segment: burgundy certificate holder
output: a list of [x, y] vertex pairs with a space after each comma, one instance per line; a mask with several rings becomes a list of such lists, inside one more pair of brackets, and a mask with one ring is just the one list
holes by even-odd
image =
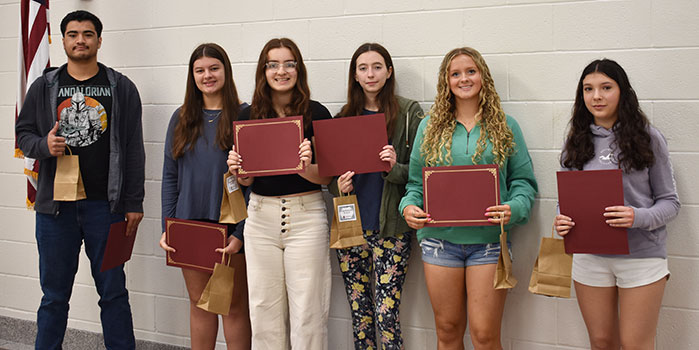
[[557, 172], [558, 192], [560, 213], [573, 219], [575, 225], [564, 238], [565, 250], [567, 254], [577, 253], [600, 254], [629, 254], [627, 234], [627, 229], [610, 227], [606, 222], [607, 218], [603, 216], [606, 207], [624, 205], [622, 174], [621, 169], [611, 170], [563, 171]]
[[237, 150], [243, 161], [237, 173], [242, 176], [264, 176], [303, 173], [304, 167], [299, 155], [299, 146], [302, 142], [304, 133], [302, 116], [289, 117], [239, 121], [234, 121], [234, 141]]
[[121, 265], [130, 260], [132, 253], [136, 236], [136, 233], [126, 237], [126, 231], [127, 221], [122, 221], [111, 224], [107, 242], [103, 256], [101, 268], [101, 273], [115, 267]]
[[482, 165], [450, 166], [438, 167], [423, 167], [423, 176], [424, 210], [432, 217], [432, 222], [425, 225], [429, 227], [450, 226], [480, 226], [493, 225], [484, 214], [487, 208], [499, 204], [500, 197], [499, 188], [499, 174], [497, 164]]
[[195, 221], [170, 218], [166, 218], [166, 241], [168, 245], [174, 248], [176, 252], [167, 252], [166, 265], [197, 270], [205, 272], [212, 273], [216, 262], [222, 262], [222, 254], [214, 251], [218, 248], [224, 248], [227, 244], [227, 226], [218, 224]]
[[315, 140], [316, 159], [320, 176], [335, 176], [343, 174], [348, 171], [353, 171], [358, 174], [385, 171], [390, 171], [390, 163], [380, 160], [379, 154], [388, 143], [385, 118], [384, 114], [369, 115], [337, 118], [313, 121]]

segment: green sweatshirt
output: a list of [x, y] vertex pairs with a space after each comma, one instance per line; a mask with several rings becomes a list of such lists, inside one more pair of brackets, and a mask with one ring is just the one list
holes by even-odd
[[[506, 159], [504, 166], [500, 167], [500, 203], [510, 205], [512, 213], [510, 221], [505, 227], [506, 231], [514, 225], [521, 225], [528, 221], [532, 205], [538, 189], [536, 180], [534, 176], [532, 164], [520, 127], [513, 117], [507, 116], [507, 123], [513, 133], [515, 146], [513, 154]], [[478, 244], [499, 242], [500, 225], [486, 226], [426, 227], [417, 231], [419, 241], [426, 238], [435, 238], [445, 240], [457, 244]], [[431, 117], [427, 116], [420, 124], [410, 158], [409, 177], [405, 195], [402, 199], [399, 206], [401, 215], [406, 206], [415, 205], [423, 209], [423, 192], [422, 169], [425, 165], [424, 157], [419, 153], [424, 137], [424, 131]], [[452, 139], [451, 151], [452, 165], [473, 165], [471, 158], [477, 147], [477, 143], [481, 130], [481, 125], [479, 121], [469, 133], [461, 123], [457, 123]], [[492, 144], [488, 141], [486, 150], [482, 154], [478, 164], [493, 164]]]

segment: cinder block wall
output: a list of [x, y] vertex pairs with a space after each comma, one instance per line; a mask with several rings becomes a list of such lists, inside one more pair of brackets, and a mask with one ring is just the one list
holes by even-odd
[[[592, 59], [606, 57], [618, 60], [627, 70], [647, 114], [668, 140], [683, 208], [678, 218], [669, 225], [669, 265], [673, 274], [666, 291], [658, 328], [657, 349], [693, 349], [699, 346], [699, 238], [699, 185], [691, 178], [697, 175], [699, 160], [696, 136], [699, 132], [699, 21], [699, 2], [691, 0], [584, 1], [544, 0], [488, 0], [466, 1], [442, 0], [375, 1], [364, 0], [230, 1], [97, 1], [51, 0], [52, 64], [64, 64], [59, 27], [60, 19], [69, 11], [83, 7], [99, 15], [105, 24], [100, 60], [128, 75], [139, 88], [144, 106], [144, 127], [147, 156], [145, 218], [140, 227], [135, 251], [127, 272], [137, 338], [188, 346], [188, 304], [180, 270], [165, 267], [163, 254], [157, 244], [160, 233], [160, 186], [164, 133], [172, 111], [182, 102], [188, 56], [198, 43], [212, 41], [224, 45], [232, 59], [235, 79], [243, 100], [250, 102], [254, 81], [254, 66], [263, 44], [271, 37], [286, 36], [298, 42], [309, 69], [312, 96], [336, 112], [345, 100], [348, 60], [360, 42], [379, 41], [393, 54], [400, 95], [420, 101], [427, 110], [435, 94], [438, 66], [445, 52], [457, 46], [473, 46], [485, 54], [506, 112], [518, 118], [533, 158], [540, 189], [530, 223], [512, 232], [516, 276], [521, 283], [509, 293], [503, 324], [505, 350], [587, 349], [587, 336], [575, 299], [555, 299], [532, 295], [526, 288], [541, 236], [549, 234], [556, 203], [555, 171], [577, 80], [584, 65]], [[16, 56], [19, 0], [0, 0], [0, 214], [0, 315], [33, 320], [40, 300], [33, 213], [24, 208], [25, 181], [21, 161], [12, 158], [14, 109], [16, 89]], [[418, 250], [414, 250], [401, 309], [406, 349], [436, 349], [434, 323]], [[100, 332], [97, 298], [83, 254], [72, 298], [69, 327]], [[349, 311], [335, 259], [329, 332], [331, 349], [351, 349]]]

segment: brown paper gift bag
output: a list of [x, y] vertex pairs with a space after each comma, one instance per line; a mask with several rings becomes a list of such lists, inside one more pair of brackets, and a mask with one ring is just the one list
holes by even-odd
[[219, 223], [231, 223], [229, 224], [237, 223], [247, 218], [247, 210], [244, 197], [241, 189], [237, 181], [236, 176], [226, 172], [223, 176], [223, 187]]
[[[214, 313], [224, 315], [228, 315], [231, 306], [234, 283], [234, 275], [235, 271], [233, 267], [229, 266], [231, 257], [229, 254], [223, 254], [222, 263], [216, 263], [213, 272], [201, 296], [196, 305], [199, 308]], [[223, 263], [226, 255], [228, 256], [228, 263]]]
[[554, 229], [552, 225], [551, 237], [542, 237], [539, 253], [533, 269], [528, 289], [532, 293], [565, 298], [570, 298], [572, 277], [572, 255], [565, 253], [564, 240], [554, 238]]
[[494, 289], [509, 289], [514, 288], [517, 283], [517, 281], [512, 272], [512, 263], [507, 244], [507, 233], [504, 229], [503, 214], [501, 214], [500, 221], [501, 230], [500, 239], [500, 245], [501, 247], [494, 280]]
[[56, 158], [56, 170], [54, 180], [54, 201], [75, 201], [85, 199], [86, 195], [80, 171], [79, 156], [77, 155], [72, 155], [70, 147], [66, 146], [67, 149], [70, 155], [64, 155]]
[[330, 248], [338, 249], [351, 247], [361, 245], [365, 243], [358, 204], [356, 195], [344, 195], [340, 191], [340, 197], [333, 197], [334, 217], [331, 226]]

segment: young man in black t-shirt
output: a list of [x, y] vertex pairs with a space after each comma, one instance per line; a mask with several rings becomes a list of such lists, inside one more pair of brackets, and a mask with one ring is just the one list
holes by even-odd
[[[127, 220], [127, 235], [134, 235], [143, 216], [145, 151], [143, 144], [140, 98], [134, 83], [118, 72], [97, 62], [97, 52], [101, 45], [102, 24], [97, 17], [87, 11], [75, 11], [65, 16], [61, 23], [62, 40], [68, 63], [57, 69], [48, 69], [31, 86], [16, 124], [18, 145], [25, 155], [40, 160], [35, 207], [36, 213], [36, 235], [39, 254], [40, 284], [44, 294], [37, 315], [36, 349], [60, 349], [67, 324], [69, 302], [78, 265], [78, 256], [83, 242], [90, 262], [92, 275], [99, 295], [105, 346], [109, 349], [135, 349], [132, 319], [123, 265], [101, 272], [102, 260], [111, 223]], [[53, 186], [57, 158], [69, 152], [79, 156], [79, 165], [87, 198], [79, 201], [53, 201]]]

